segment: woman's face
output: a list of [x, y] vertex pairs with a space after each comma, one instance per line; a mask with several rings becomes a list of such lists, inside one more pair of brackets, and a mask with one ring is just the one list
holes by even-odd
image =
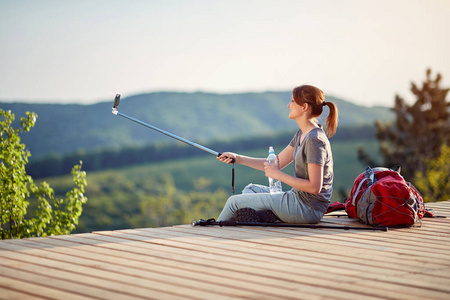
[[291, 100], [288, 105], [289, 110], [290, 110], [289, 114], [289, 118], [292, 119], [297, 119], [302, 114], [304, 109], [304, 105], [300, 105], [295, 102], [293, 97], [292, 95]]

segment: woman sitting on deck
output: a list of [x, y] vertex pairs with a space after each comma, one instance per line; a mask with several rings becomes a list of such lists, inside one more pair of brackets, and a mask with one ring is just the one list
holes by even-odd
[[[331, 148], [327, 136], [332, 137], [336, 131], [338, 119], [338, 111], [336, 105], [331, 102], [326, 102], [323, 92], [314, 86], [303, 85], [293, 89], [291, 101], [288, 105], [289, 111], [289, 118], [297, 122], [299, 129], [289, 144], [277, 157], [277, 164], [267, 164], [265, 158], [256, 158], [245, 156], [230, 152], [225, 152], [217, 159], [228, 164], [233, 162], [266, 172], [265, 176], [278, 180], [292, 187], [288, 192], [269, 194], [269, 187], [253, 184], [246, 186], [241, 195], [234, 195], [229, 198], [217, 221], [264, 222], [274, 222], [278, 220], [288, 223], [317, 223], [321, 220], [329, 205], [332, 193], [333, 173], [333, 161]], [[321, 115], [325, 105], [329, 107], [329, 114], [326, 120], [326, 134], [321, 125], [315, 119]], [[281, 170], [294, 161], [294, 170], [295, 176], [288, 175]]]

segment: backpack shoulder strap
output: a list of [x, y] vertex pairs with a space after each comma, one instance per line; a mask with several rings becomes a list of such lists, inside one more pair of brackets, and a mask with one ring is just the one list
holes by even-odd
[[373, 185], [376, 181], [377, 180], [373, 169], [368, 166], [365, 170], [363, 174], [364, 174], [364, 179], [361, 180], [355, 193], [353, 196], [352, 201], [352, 205], [355, 206], [356, 198], [363, 184], [363, 183], [367, 181], [367, 185], [366, 183], [367, 188]]
[[355, 193], [353, 196], [352, 201], [352, 206], [355, 206], [356, 198], [359, 193], [360, 190], [364, 182], [367, 181], [367, 178], [365, 178], [361, 180]]

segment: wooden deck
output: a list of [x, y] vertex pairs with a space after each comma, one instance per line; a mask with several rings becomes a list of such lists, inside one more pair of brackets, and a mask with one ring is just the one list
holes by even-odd
[[[375, 231], [256, 227], [193, 227], [186, 225], [163, 228], [154, 228], [99, 232], [42, 238], [0, 241], [0, 299], [7, 299], [196, 299], [231, 299], [235, 298], [258, 299], [450, 299], [450, 218], [423, 219], [421, 227], [391, 230], [387, 232]], [[436, 214], [450, 217], [450, 201], [427, 204]], [[357, 222], [346, 217], [328, 216], [323, 219], [323, 224], [340, 224], [362, 226]]]

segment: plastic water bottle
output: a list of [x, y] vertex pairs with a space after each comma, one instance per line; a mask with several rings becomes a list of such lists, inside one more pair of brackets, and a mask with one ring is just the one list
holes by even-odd
[[[282, 191], [281, 182], [275, 179], [268, 177], [269, 183], [270, 193], [273, 194], [278, 193], [282, 193]], [[269, 154], [266, 160], [267, 163], [270, 164], [276, 164], [277, 162], [277, 158], [274, 152], [273, 146], [270, 146], [269, 149]]]

